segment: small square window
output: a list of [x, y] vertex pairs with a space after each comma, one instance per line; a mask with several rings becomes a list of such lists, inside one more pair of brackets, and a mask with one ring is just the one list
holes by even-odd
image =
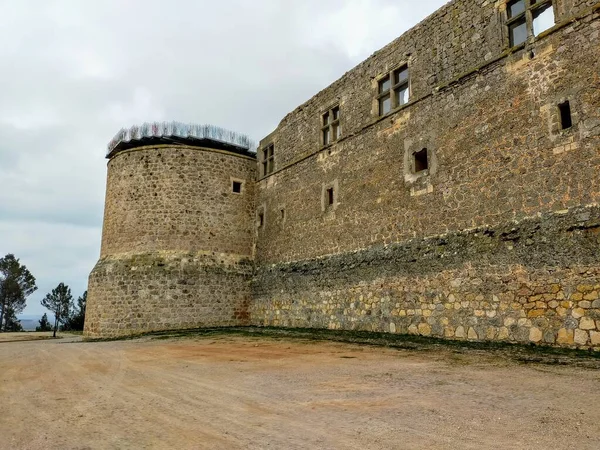
[[380, 81], [379, 82], [379, 94], [384, 93], [390, 90], [391, 86], [390, 77], [388, 76]]
[[424, 171], [428, 169], [428, 153], [426, 148], [414, 153], [414, 172], [419, 173]]
[[554, 13], [553, 8], [551, 3], [548, 3], [534, 10], [532, 18], [533, 18], [533, 35], [536, 36], [545, 31], [553, 27], [555, 23]]
[[507, 5], [508, 16], [509, 18], [513, 18], [526, 11], [526, 4], [525, 0], [512, 0], [514, 1], [510, 1]]
[[233, 181], [232, 184], [232, 192], [235, 193], [241, 193], [242, 189], [242, 183], [238, 181]]

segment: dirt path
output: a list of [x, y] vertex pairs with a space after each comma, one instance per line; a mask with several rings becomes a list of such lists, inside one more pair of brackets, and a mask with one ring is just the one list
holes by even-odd
[[225, 337], [197, 339], [138, 340], [122, 342], [82, 343], [54, 341], [0, 343], [0, 449], [271, 449], [470, 449], [493, 448], [516, 449], [599, 449], [600, 441], [600, 372], [568, 366], [524, 365], [477, 354], [463, 355], [449, 351], [419, 352], [334, 343], [320, 343], [245, 337]]

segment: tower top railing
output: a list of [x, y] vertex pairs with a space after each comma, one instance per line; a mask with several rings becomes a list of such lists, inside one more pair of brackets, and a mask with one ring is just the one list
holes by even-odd
[[256, 145], [248, 136], [211, 125], [187, 124], [179, 122], [153, 122], [121, 129], [109, 143], [107, 147], [107, 158], [111, 157], [120, 151], [147, 145], [166, 144], [204, 146], [235, 151], [241, 153], [255, 153]]

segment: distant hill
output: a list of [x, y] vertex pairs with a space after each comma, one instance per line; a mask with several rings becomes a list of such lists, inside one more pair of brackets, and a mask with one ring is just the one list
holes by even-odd
[[[44, 314], [34, 315], [28, 314], [30, 315], [25, 315], [17, 316], [25, 332], [26, 331], [35, 331], [36, 327], [39, 325], [39, 321]], [[48, 313], [48, 320], [53, 324], [54, 316], [50, 313]]]

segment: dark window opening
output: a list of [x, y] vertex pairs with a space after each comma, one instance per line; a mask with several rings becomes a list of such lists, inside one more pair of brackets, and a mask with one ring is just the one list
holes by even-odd
[[428, 154], [427, 149], [423, 149], [423, 150], [414, 153], [414, 163], [415, 173], [418, 173], [424, 171], [428, 169]]
[[327, 191], [328, 205], [330, 206], [334, 205], [334, 189], [332, 188], [328, 188]]
[[241, 193], [242, 187], [242, 183], [237, 181], [233, 181], [232, 185], [232, 189], [233, 193]]
[[258, 227], [261, 228], [264, 226], [264, 213], [262, 212], [261, 211], [258, 215]]
[[569, 101], [565, 101], [565, 102], [558, 105], [560, 113], [561, 119], [561, 125], [563, 130], [571, 128], [573, 124], [572, 119], [571, 109]]
[[280, 217], [282, 221], [285, 220], [286, 212], [285, 214], [285, 209], [280, 209]]

